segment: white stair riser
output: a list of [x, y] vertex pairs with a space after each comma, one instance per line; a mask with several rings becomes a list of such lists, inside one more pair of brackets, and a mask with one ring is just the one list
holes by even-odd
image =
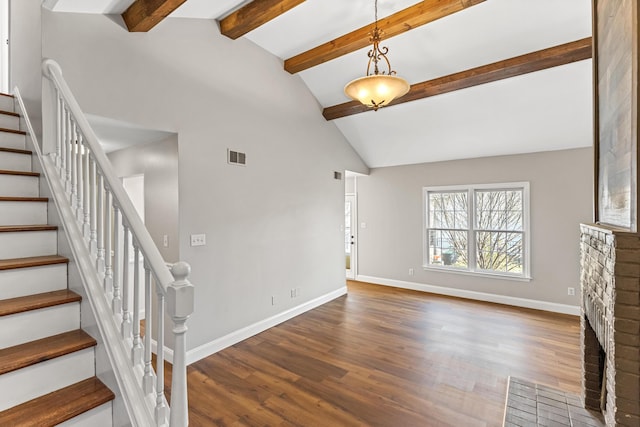
[[21, 149], [25, 149], [25, 138], [26, 138], [24, 134], [20, 134], [9, 132], [4, 132], [0, 131], [0, 146], [6, 148]]
[[56, 230], [48, 230], [46, 231], [5, 232], [0, 233], [0, 259], [18, 258], [51, 255], [57, 254], [57, 234]]
[[80, 325], [80, 304], [76, 302], [0, 317], [0, 330], [2, 330], [0, 337], [0, 348], [4, 348], [13, 346], [69, 331], [78, 329]]
[[29, 155], [17, 153], [5, 152], [0, 151], [0, 170], [10, 170], [28, 172], [32, 171], [31, 156]]
[[0, 270], [0, 299], [7, 299], [64, 289], [67, 289], [67, 264], [56, 264], [44, 266], [14, 269]]
[[0, 411], [14, 406], [94, 376], [94, 348], [89, 348], [14, 371], [0, 376]]
[[9, 97], [0, 95], [0, 110], [4, 111], [13, 112], [14, 112], [14, 101], [13, 97]]
[[34, 176], [11, 175], [5, 174], [0, 174], [0, 196], [23, 197], [39, 197], [39, 178]]
[[17, 116], [10, 115], [4, 114], [0, 114], [0, 128], [19, 130], [20, 124], [20, 118]]
[[47, 202], [28, 202], [0, 201], [0, 225], [26, 225], [47, 224]]
[[112, 426], [112, 402], [108, 402], [98, 407], [77, 416], [67, 421], [57, 425], [57, 427], [93, 427]]

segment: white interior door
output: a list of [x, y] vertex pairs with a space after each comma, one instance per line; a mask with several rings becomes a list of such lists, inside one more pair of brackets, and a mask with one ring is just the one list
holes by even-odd
[[355, 279], [356, 275], [357, 251], [357, 239], [356, 241], [357, 223], [356, 208], [357, 208], [355, 195], [351, 194], [349, 195], [345, 195], [345, 224], [344, 228], [345, 232], [345, 251], [346, 277], [349, 279]]

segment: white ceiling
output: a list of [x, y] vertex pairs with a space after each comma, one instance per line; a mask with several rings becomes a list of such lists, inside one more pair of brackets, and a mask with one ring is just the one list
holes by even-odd
[[[576, 63], [387, 108], [334, 120], [337, 126], [369, 166], [373, 167], [591, 146], [592, 138], [591, 59]], [[480, 4], [385, 41], [393, 68], [411, 84], [591, 36], [591, 0], [488, 0]], [[373, 17], [373, 0], [309, 0], [250, 33], [246, 37], [283, 60], [369, 23]], [[342, 91], [347, 82], [366, 73], [366, 48], [299, 73], [301, 77], [323, 107], [349, 101]], [[187, 0], [170, 17], [219, 19], [248, 1], [243, 0]], [[52, 9], [61, 12], [122, 13], [134, 0], [58, 0]], [[383, 17], [415, 4], [418, 0], [379, 0], [379, 16]]]
[[166, 139], [176, 134], [169, 132], [145, 128], [129, 123], [113, 119], [90, 114], [86, 114], [87, 119], [106, 153], [137, 145], [143, 145], [158, 142]]

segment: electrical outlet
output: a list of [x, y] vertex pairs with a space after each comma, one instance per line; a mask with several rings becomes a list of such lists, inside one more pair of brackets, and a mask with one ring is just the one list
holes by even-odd
[[168, 235], [164, 234], [166, 235], [163, 235], [163, 245], [165, 248], [169, 246]]
[[415, 275], [414, 274], [414, 270], [413, 268], [409, 268], [408, 273], [411, 276]]
[[291, 289], [290, 292], [290, 296], [291, 298], [295, 298], [295, 289]]
[[206, 245], [206, 235], [204, 234], [193, 234], [189, 237], [191, 237], [191, 246], [202, 246]]
[[575, 295], [575, 288], [571, 287], [568, 287], [568, 295], [571, 296]]
[[277, 302], [276, 297], [277, 296], [272, 296], [271, 300], [272, 306], [275, 306]]

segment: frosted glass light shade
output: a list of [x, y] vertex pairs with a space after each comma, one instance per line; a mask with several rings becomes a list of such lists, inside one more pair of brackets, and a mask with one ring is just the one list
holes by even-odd
[[409, 82], [399, 77], [390, 75], [377, 74], [363, 77], [354, 80], [347, 84], [344, 89], [345, 94], [351, 98], [360, 102], [365, 105], [375, 109], [387, 105], [396, 98], [402, 96], [408, 92], [410, 88]]

